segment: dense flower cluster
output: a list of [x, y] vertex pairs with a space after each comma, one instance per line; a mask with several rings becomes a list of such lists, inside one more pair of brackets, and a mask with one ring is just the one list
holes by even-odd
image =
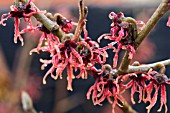
[[[102, 105], [102, 103], [106, 98], [112, 105], [112, 112], [115, 113], [114, 109], [116, 105], [122, 106], [124, 104], [121, 95], [126, 89], [131, 89], [131, 100], [134, 105], [135, 103], [134, 94], [139, 92], [139, 98], [138, 103], [143, 102], [148, 102], [151, 104], [147, 107], [147, 112], [149, 113], [152, 107], [156, 104], [158, 95], [159, 89], [161, 90], [161, 103], [160, 107], [158, 111], [162, 110], [163, 104], [165, 107], [165, 113], [167, 113], [166, 89], [165, 85], [170, 84], [170, 80], [165, 74], [150, 70], [146, 72], [129, 73], [121, 76], [117, 76], [119, 75], [116, 69], [118, 60], [118, 55], [121, 49], [127, 50], [129, 54], [129, 59], [132, 59], [135, 53], [135, 41], [139, 32], [144, 26], [140, 27], [137, 25], [144, 25], [143, 21], [137, 21], [134, 19], [129, 17], [125, 17], [123, 13], [121, 12], [117, 14], [113, 12], [109, 13], [109, 18], [112, 20], [110, 32], [109, 34], [104, 34], [98, 38], [98, 43], [103, 38], [113, 41], [103, 48], [101, 48], [97, 42], [93, 41], [89, 36], [88, 38], [88, 33], [85, 27], [85, 23], [86, 19], [83, 20], [77, 28], [78, 33], [76, 34], [69, 33], [73, 27], [73, 22], [67, 19], [58, 13], [51, 17], [46, 15], [49, 19], [59, 26], [58, 29], [63, 31], [63, 36], [61, 37], [55, 35], [43, 25], [37, 25], [35, 28], [32, 24], [31, 20], [31, 16], [38, 13], [44, 13], [35, 8], [30, 5], [31, 0], [29, 0], [27, 4], [23, 4], [22, 2], [18, 2], [18, 5], [13, 5], [10, 7], [11, 11], [7, 14], [3, 14], [1, 18], [0, 24], [4, 26], [6, 25], [4, 22], [13, 16], [15, 24], [15, 29], [14, 42], [17, 43], [18, 37], [23, 46], [23, 39], [21, 36], [22, 33], [39, 30], [42, 34], [39, 40], [37, 47], [30, 51], [30, 55], [34, 52], [38, 53], [43, 52], [50, 53], [50, 59], [48, 60], [40, 59], [40, 62], [43, 63], [41, 68], [42, 70], [49, 65], [52, 65], [43, 78], [43, 84], [46, 84], [46, 79], [49, 75], [55, 80], [58, 78], [62, 79], [63, 77], [62, 73], [66, 68], [67, 72], [67, 79], [68, 81], [67, 90], [73, 91], [72, 84], [73, 78], [81, 78], [86, 79], [90, 75], [95, 79], [95, 83], [91, 86], [87, 93], [87, 100], [91, 97], [94, 105]], [[115, 54], [113, 61], [113, 68], [109, 65], [105, 64], [108, 56], [106, 49], [112, 49]], [[20, 19], [23, 18], [28, 25], [27, 28], [20, 31], [19, 29]], [[96, 69], [96, 64], [100, 65], [101, 69]], [[167, 23], [167, 26], [170, 26], [170, 16]], [[83, 38], [80, 35], [82, 30], [84, 34]], [[73, 73], [78, 71], [78, 74]]]
[[[170, 78], [169, 80], [165, 74], [162, 74], [155, 71], [150, 70], [146, 73], [133, 73], [127, 74], [123, 76], [115, 77], [117, 78], [112, 78], [116, 72], [116, 70], [114, 70], [108, 65], [104, 65], [104, 69], [102, 73], [98, 72], [93, 73], [93, 75], [91, 75], [95, 78], [95, 82], [94, 85], [91, 86], [87, 93], [87, 99], [90, 99], [90, 95], [92, 95], [92, 100], [94, 105], [103, 105], [101, 104], [107, 97], [107, 99], [112, 105], [112, 112], [114, 113], [114, 109], [116, 104], [120, 106], [121, 107], [123, 103], [123, 101], [120, 95], [121, 94], [127, 89], [131, 89], [131, 100], [134, 105], [136, 103], [134, 99], [134, 94], [137, 93], [139, 94], [139, 98], [138, 103], [142, 102], [148, 102], [151, 104], [150, 105], [146, 107], [147, 111], [147, 113], [149, 113], [152, 107], [156, 104], [158, 96], [158, 92], [160, 88], [161, 96], [160, 100], [161, 104], [159, 109], [158, 110], [159, 113], [162, 109], [163, 105], [165, 106], [165, 113], [167, 113], [167, 107], [166, 102], [167, 104], [166, 95], [166, 89], [165, 85], [170, 84]], [[129, 80], [130, 78], [130, 82]], [[153, 97], [152, 95], [153, 93]]]
[[[139, 99], [138, 103], [140, 103], [142, 101], [146, 103], [147, 102], [149, 102], [151, 104], [147, 107], [146, 108], [148, 113], [149, 113], [152, 107], [156, 104], [158, 96], [158, 92], [160, 88], [161, 90], [161, 100], [160, 98], [161, 105], [158, 111], [159, 113], [162, 109], [163, 105], [165, 106], [165, 113], [167, 113], [167, 107], [166, 102], [167, 104], [166, 95], [166, 89], [165, 85], [168, 84], [170, 84], [170, 79], [164, 74], [159, 73], [155, 71], [149, 70], [149, 72], [148, 73], [136, 74], [134, 73], [125, 75], [122, 80], [125, 81], [128, 79], [126, 78], [130, 78], [130, 80], [126, 85], [125, 84], [126, 88], [131, 88], [131, 100], [133, 104], [135, 104], [134, 97], [135, 92], [139, 93]], [[153, 95], [152, 97], [152, 93], [154, 93]]]
[[[26, 23], [27, 21], [30, 27], [33, 27], [32, 24], [32, 23], [30, 19], [33, 14], [36, 14], [40, 12], [41, 11], [38, 11], [36, 7], [31, 7], [30, 2], [32, 1], [30, 0], [29, 0], [27, 4], [23, 4], [22, 2], [19, 2], [18, 5], [14, 5], [10, 6], [10, 10], [11, 10], [9, 13], [5, 14], [2, 15], [1, 18], [0, 24], [4, 26], [6, 26], [6, 23], [3, 23], [7, 20], [12, 17], [14, 18], [15, 33], [14, 36], [14, 43], [17, 43], [18, 37], [21, 42], [23, 47], [24, 44], [23, 39], [22, 37], [21, 37], [19, 29], [20, 19], [23, 18]], [[24, 31], [28, 31], [30, 30], [26, 30]]]
[[[44, 35], [41, 37], [38, 45], [36, 49], [31, 50], [30, 54], [32, 54], [32, 52], [40, 52], [38, 51], [49, 52], [51, 55], [52, 59], [50, 60], [39, 60], [43, 63], [42, 68], [43, 70], [48, 64], [52, 64], [52, 66], [49, 70], [45, 75], [43, 79], [43, 83], [46, 84], [46, 77], [50, 74], [52, 78], [57, 79], [59, 75], [61, 79], [62, 77], [62, 73], [65, 68], [67, 68], [67, 70], [68, 78], [67, 76], [68, 81], [68, 85], [67, 89], [72, 91], [72, 79], [75, 78], [75, 76], [73, 73], [73, 71], [75, 71], [79, 70], [81, 72], [77, 75], [76, 76], [76, 78], [81, 78], [79, 77], [86, 78], [87, 78], [87, 70], [91, 70], [93, 69], [95, 64], [97, 63], [102, 65], [105, 63], [107, 54], [105, 50], [101, 48], [99, 48], [97, 42], [92, 41], [90, 38], [85, 39], [85, 41], [76, 42], [75, 39], [74, 35], [70, 36], [74, 38], [72, 39], [68, 39], [66, 38], [63, 44], [57, 37], [53, 35], [49, 31], [48, 34], [44, 30]], [[42, 41], [45, 39], [46, 43], [45, 45], [42, 45]], [[55, 74], [54, 76], [54, 72], [55, 70]], [[70, 35], [71, 35], [71, 34], [67, 34]]]
[[121, 86], [122, 86], [119, 80], [119, 77], [118, 77], [114, 79], [115, 78], [109, 78], [115, 75], [116, 70], [113, 70], [110, 65], [105, 65], [104, 68], [103, 73], [97, 73], [94, 75], [93, 75], [95, 79], [95, 81], [94, 85], [91, 86], [87, 93], [87, 99], [90, 99], [90, 95], [92, 95], [92, 100], [94, 105], [103, 105], [101, 104], [105, 99], [109, 100], [107, 101], [112, 104], [112, 113], [115, 113], [114, 109], [116, 105], [116, 104], [120, 106], [121, 107], [123, 103], [123, 101], [120, 95], [122, 93]]
[[[137, 30], [139, 30], [143, 28], [138, 29], [140, 28], [137, 29], [137, 24], [145, 24], [141, 21], [137, 21], [133, 19], [128, 17], [126, 18], [122, 12], [116, 14], [113, 12], [112, 11], [109, 15], [109, 17], [112, 21], [111, 27], [110, 34], [105, 34], [101, 35], [98, 39], [98, 43], [104, 37], [106, 39], [110, 39], [108, 40], [115, 41], [107, 45], [112, 46], [114, 46], [117, 42], [117, 47], [116, 51], [114, 48], [115, 55], [113, 61], [113, 67], [115, 67], [117, 66], [118, 54], [121, 49], [124, 49], [128, 51], [129, 53], [129, 59], [133, 59], [132, 58], [135, 53], [134, 45], [135, 41], [135, 39], [137, 36]], [[133, 21], [129, 21], [130, 18]]]
[[124, 82], [125, 81], [130, 78], [130, 81], [126, 84], [126, 88], [131, 88], [131, 101], [134, 105], [136, 102], [134, 100], [134, 96], [135, 92], [138, 92], [139, 94], [139, 99], [138, 103], [139, 103], [143, 100], [143, 96], [144, 92], [143, 93], [143, 88], [146, 87], [145, 81], [149, 80], [150, 79], [147, 75], [143, 74], [142, 74], [130, 73], [132, 74], [128, 74], [124, 76], [123, 77]]
[[[147, 94], [147, 98], [145, 100], [150, 102], [150, 105], [147, 107], [148, 111], [149, 112], [151, 108], [155, 105], [157, 100], [158, 92], [159, 88], [161, 90], [161, 94], [160, 103], [161, 104], [159, 109], [158, 110], [159, 113], [162, 109], [163, 105], [165, 106], [165, 113], [167, 113], [168, 109], [166, 104], [167, 102], [166, 93], [166, 89], [165, 85], [170, 84], [170, 79], [168, 79], [168, 77], [164, 74], [159, 73], [155, 71], [152, 71], [148, 73], [151, 77], [150, 82], [147, 86], [146, 88], [145, 86], [145, 90]], [[151, 99], [151, 94], [153, 90], [154, 88], [155, 90], [153, 97]]]

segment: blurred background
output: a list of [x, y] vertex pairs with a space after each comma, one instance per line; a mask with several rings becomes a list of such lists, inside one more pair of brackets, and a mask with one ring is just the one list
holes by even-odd
[[[37, 45], [37, 42], [41, 34], [39, 33], [28, 33], [23, 36], [25, 43], [24, 47], [21, 47], [20, 41], [16, 44], [13, 43], [14, 27], [13, 19], [7, 20], [7, 27], [0, 26], [0, 94], [0, 113], [24, 113], [21, 107], [20, 92], [23, 90], [27, 92], [31, 97], [33, 101], [35, 109], [39, 112], [48, 113], [111, 113], [111, 105], [107, 101], [103, 103], [103, 106], [93, 106], [92, 100], [86, 100], [86, 94], [89, 88], [94, 82], [90, 77], [86, 80], [77, 79], [73, 81], [73, 92], [68, 91], [66, 90], [67, 82], [65, 78], [55, 81], [49, 77], [47, 79], [47, 85], [42, 85], [42, 78], [44, 74], [45, 74], [49, 67], [45, 70], [40, 70], [41, 64], [38, 59], [42, 58], [49, 59], [49, 55], [44, 53], [38, 54], [29, 55], [29, 51]], [[87, 19], [87, 28], [89, 32], [89, 36], [94, 40], [97, 40], [98, 37], [104, 33], [109, 33], [111, 21], [109, 20], [108, 15], [112, 10], [117, 13], [122, 12], [127, 16], [130, 16], [137, 19], [146, 22], [152, 14], [161, 1], [162, 0], [85, 0], [85, 4], [88, 6], [89, 12]], [[160, 21], [156, 27], [151, 33], [144, 41], [138, 50], [136, 55], [133, 61], [137, 60], [142, 63], [150, 63], [170, 58], [170, 44], [169, 46], [170, 38], [170, 28], [166, 26], [169, 14], [166, 14]], [[78, 0], [34, 0], [37, 5], [40, 9], [50, 11], [54, 13], [60, 13], [69, 19], [71, 19], [76, 23], [78, 19]], [[9, 6], [13, 4], [13, 0], [0, 0], [0, 15], [9, 12]], [[138, 111], [138, 113], [146, 113], [145, 107], [149, 104], [139, 103], [141, 104], [132, 105], [134, 109]], [[151, 111], [151, 113], [155, 113], [159, 107], [159, 98], [156, 105]], [[131, 94], [127, 91], [124, 96], [131, 105], [129, 98]], [[110, 57], [107, 61], [107, 63], [112, 62], [112, 58], [114, 54], [111, 51]], [[167, 87], [167, 95], [170, 95], [170, 87]], [[170, 70], [168, 67], [166, 74], [170, 74]], [[121, 111], [116, 107], [116, 112], [121, 113]], [[167, 104], [169, 108], [170, 97], [167, 97], [169, 101]], [[102, 41], [102, 46], [108, 42]], [[26, 25], [21, 24], [21, 29]], [[123, 55], [121, 51], [120, 56]], [[64, 72], [63, 75], [67, 73]], [[164, 110], [161, 111], [164, 113]], [[137, 97], [139, 96], [135, 95]]]

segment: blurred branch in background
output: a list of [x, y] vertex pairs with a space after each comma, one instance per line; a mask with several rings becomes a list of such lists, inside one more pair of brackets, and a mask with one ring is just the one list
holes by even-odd
[[22, 105], [24, 112], [29, 113], [36, 113], [38, 112], [34, 109], [32, 100], [28, 93], [24, 91], [22, 91], [21, 94], [21, 99]]
[[56, 105], [55, 105], [53, 113], [66, 113], [75, 108], [81, 105], [87, 101], [84, 99], [83, 100], [80, 98], [77, 97], [81, 97], [85, 96], [80, 93], [76, 93], [76, 94], [69, 96], [67, 96], [67, 97], [57, 101]]
[[[132, 7], [151, 6], [155, 6], [161, 1], [157, 0], [87, 0], [85, 1], [87, 5], [95, 6], [104, 7], [112, 6], [127, 7]], [[77, 0], [34, 0], [38, 7], [44, 8], [55, 7], [57, 3], [57, 6], [61, 6], [59, 5], [66, 6], [77, 6]], [[7, 7], [5, 6], [10, 6], [10, 4], [13, 4], [13, 0], [1, 0], [1, 2], [0, 7], [4, 6], [5, 9]]]
[[[26, 35], [25, 38], [27, 43], [25, 45], [22, 49], [18, 49], [18, 51], [15, 57], [13, 65], [14, 65], [12, 70], [11, 71], [8, 67], [8, 65], [6, 62], [6, 58], [3, 53], [0, 46], [0, 66], [1, 64], [0, 73], [0, 113], [23, 113], [23, 110], [21, 106], [21, 100], [20, 95], [21, 97], [21, 91], [25, 91], [31, 95], [31, 98], [38, 98], [39, 94], [38, 89], [40, 85], [40, 82], [37, 81], [35, 77], [35, 76], [30, 75], [31, 60], [32, 58], [29, 54], [30, 49], [33, 48], [34, 44], [33, 42], [32, 44], [32, 40], [26, 40], [31, 37], [30, 36], [29, 34], [28, 38]], [[36, 113], [34, 112], [28, 112], [31, 113]], [[31, 79], [32, 78], [34, 79]]]
[[[34, 56], [29, 55], [29, 51], [33, 48], [35, 43], [33, 43], [33, 40], [30, 40], [30, 37], [35, 37], [30, 35], [31, 34], [25, 34], [28, 36], [25, 36], [25, 42], [26, 40], [25, 46], [19, 49], [18, 48], [17, 54], [16, 54], [14, 63], [13, 70], [16, 76], [15, 77], [15, 83], [16, 87], [20, 87], [24, 85], [24, 84], [26, 85], [28, 78], [30, 70], [31, 62], [31, 61], [33, 57]], [[17, 68], [16, 66], [17, 64]]]

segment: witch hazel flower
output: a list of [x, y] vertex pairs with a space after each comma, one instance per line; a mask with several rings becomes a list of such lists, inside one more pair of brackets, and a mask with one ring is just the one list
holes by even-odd
[[117, 65], [118, 58], [118, 54], [121, 49], [124, 49], [128, 51], [129, 53], [129, 57], [127, 58], [132, 59], [133, 57], [133, 56], [135, 53], [134, 45], [136, 36], [137, 36], [137, 24], [142, 24], [142, 22], [141, 21], [135, 22], [137, 21], [132, 18], [128, 17], [124, 17], [124, 14], [121, 12], [117, 14], [116, 14], [113, 12], [112, 11], [109, 15], [109, 17], [112, 21], [110, 33], [109, 34], [105, 34], [101, 35], [98, 39], [98, 43], [104, 37], [106, 39], [110, 39], [108, 40], [115, 41], [110, 44], [107, 45], [111, 46], [109, 45], [115, 46], [113, 45], [117, 44], [117, 49], [112, 52], [115, 52], [115, 55], [113, 59], [113, 67], [116, 67]]
[[115, 79], [111, 78], [108, 77], [111, 76], [117, 71], [114, 72], [111, 68], [111, 66], [105, 65], [105, 68], [102, 74], [100, 71], [100, 73], [96, 73], [96, 75], [95, 76], [93, 75], [95, 77], [95, 81], [94, 85], [91, 86], [87, 93], [87, 99], [90, 99], [91, 94], [93, 96], [91, 97], [94, 105], [99, 105], [101, 106], [103, 101], [104, 101], [106, 98], [111, 105], [112, 103], [112, 113], [115, 113], [114, 109], [116, 105], [120, 105], [118, 106], [122, 107], [123, 100], [122, 99], [119, 95], [121, 93], [120, 88], [119, 77]]
[[32, 26], [32, 23], [30, 19], [33, 14], [36, 14], [40, 12], [41, 11], [38, 11], [36, 7], [31, 7], [30, 2], [32, 1], [30, 0], [29, 0], [27, 4], [23, 4], [22, 2], [18, 2], [18, 5], [14, 6], [16, 5], [11, 5], [10, 8], [11, 11], [9, 13], [5, 14], [4, 13], [1, 17], [0, 24], [4, 26], [6, 26], [5, 20], [6, 21], [11, 18], [13, 17], [14, 19], [15, 32], [14, 37], [14, 43], [17, 43], [18, 37], [21, 42], [22, 47], [24, 44], [23, 39], [20, 34], [19, 27], [21, 17], [22, 18], [26, 21], [24, 22], [28, 22], [29, 26], [33, 27]]
[[[52, 64], [52, 66], [49, 70], [45, 75], [43, 79], [43, 83], [46, 84], [46, 79], [49, 74], [50, 74], [52, 78], [57, 79], [58, 77], [62, 78], [62, 73], [65, 68], [67, 68], [67, 75], [68, 84], [67, 89], [71, 91], [73, 90], [72, 87], [72, 79], [76, 77], [73, 75], [73, 71], [75, 68], [75, 70], [79, 69], [80, 71], [80, 72], [85, 70], [84, 64], [82, 58], [78, 52], [77, 53], [76, 47], [77, 47], [79, 43], [77, 43], [70, 39], [67, 39], [63, 42], [65, 43], [59, 43], [56, 45], [54, 47], [56, 51], [54, 55], [53, 55], [51, 60], [39, 60], [43, 63], [42, 68], [42, 69], [46, 67], [47, 65]], [[55, 75], [53, 74], [55, 71]]]
[[60, 42], [59, 38], [52, 33], [43, 25], [40, 25], [36, 27], [35, 26], [34, 31], [37, 30], [42, 32], [42, 34], [39, 40], [37, 47], [33, 49], [30, 51], [30, 55], [32, 55], [33, 52], [40, 53], [40, 51], [47, 52], [51, 53], [50, 54], [50, 56], [53, 56], [54, 55], [56, 50], [59, 51], [57, 46]]
[[[168, 111], [167, 104], [166, 106], [167, 101], [166, 90], [166, 85], [169, 85], [170, 84], [170, 80], [165, 74], [159, 73], [155, 71], [150, 71], [149, 70], [148, 75], [152, 76], [151, 77], [149, 84], [145, 87], [145, 90], [147, 95], [145, 99], [145, 101], [150, 102], [150, 105], [146, 107], [148, 111], [147, 112], [149, 113], [152, 107], [156, 104], [158, 96], [158, 95], [159, 88], [161, 93], [160, 104], [161, 104], [159, 109], [156, 111], [160, 112], [162, 110], [163, 104], [165, 107], [165, 113], [169, 112]], [[154, 88], [155, 90], [153, 96], [152, 98], [151, 95], [153, 91]]]
[[[98, 42], [92, 41], [89, 37], [84, 40], [85, 41], [76, 42], [78, 49], [78, 54], [81, 56], [79, 56], [82, 60], [84, 67], [84, 69], [81, 69], [79, 74], [75, 77], [77, 78], [81, 78], [80, 77], [84, 79], [85, 78], [87, 78], [87, 70], [96, 70], [95, 68], [95, 64], [97, 64], [101, 65], [101, 68], [106, 61], [107, 56], [108, 57], [107, 51], [106, 53], [105, 49], [101, 48], [98, 47], [100, 46], [96, 43]], [[75, 68], [77, 71], [76, 67]]]
[[168, 109], [166, 103], [167, 103], [166, 94], [166, 85], [169, 85], [170, 83], [170, 79], [164, 74], [156, 72], [158, 71], [154, 71], [151, 69], [146, 73], [132, 73], [124, 75], [121, 80], [123, 81], [121, 82], [127, 82], [128, 78], [129, 79], [131, 80], [126, 84], [122, 86], [126, 88], [126, 89], [131, 88], [131, 100], [133, 104], [135, 104], [134, 95], [135, 93], [139, 93], [139, 99], [138, 103], [140, 103], [142, 101], [146, 103], [147, 102], [151, 103], [146, 107], [147, 111], [147, 113], [150, 113], [151, 108], [156, 104], [158, 96], [159, 88], [161, 91], [160, 90], [161, 94], [160, 103], [161, 104], [159, 109], [158, 110], [159, 113], [162, 109], [163, 105], [165, 106], [165, 113], [167, 113]]
[[107, 59], [108, 55], [106, 51], [106, 48], [100, 48], [97, 42], [93, 41], [92, 41], [90, 37], [88, 37], [83, 40], [85, 41], [77, 42], [82, 44], [85, 46], [81, 47], [80, 51], [80, 55], [82, 56], [84, 64], [88, 67], [88, 64], [90, 64], [90, 67], [94, 66], [96, 63], [102, 65], [106, 62], [106, 57]]
[[142, 73], [138, 74], [134, 73], [129, 73], [131, 74], [127, 74], [122, 77], [122, 81], [125, 82], [129, 79], [131, 80], [126, 84], [124, 86], [126, 89], [131, 88], [131, 101], [134, 105], [136, 103], [134, 99], [134, 95], [135, 93], [139, 93], [139, 98], [138, 103], [139, 103], [144, 100], [145, 92], [146, 83], [145, 82], [149, 80], [150, 80], [150, 76], [147, 75]]
[[[84, 34], [84, 38], [83, 39], [81, 38], [79, 42], [76, 43], [80, 46], [78, 46], [78, 52], [82, 58], [83, 62], [85, 66], [85, 70], [82, 70], [78, 76], [76, 76], [76, 78], [80, 78], [80, 77], [84, 78], [84, 75], [86, 79], [87, 77], [87, 70], [94, 70], [92, 69], [96, 66], [94, 65], [97, 64], [101, 65], [101, 68], [106, 61], [107, 56], [108, 57], [107, 51], [106, 53], [107, 48], [100, 48], [98, 43], [94, 41], [89, 37], [88, 38], [88, 33], [85, 27], [85, 25], [83, 29]], [[78, 37], [79, 36], [75, 36], [73, 40], [73, 41], [77, 41]], [[86, 74], [83, 74], [84, 73]]]
[[[77, 76], [75, 77], [80, 78], [80, 77], [84, 78], [81, 73], [85, 73], [86, 73], [86, 77], [87, 75], [87, 71], [90, 70], [94, 70], [92, 69], [96, 66], [94, 65], [97, 64], [101, 65], [101, 68], [106, 61], [106, 57], [107, 59], [108, 55], [106, 51], [108, 48], [109, 47], [101, 48], [100, 48], [98, 43], [95, 41], [91, 41], [93, 40], [89, 37], [88, 36], [88, 30], [87, 32], [85, 25], [83, 28], [84, 35], [83, 39], [79, 39], [82, 41], [76, 43], [80, 45], [78, 48], [78, 51], [80, 55], [82, 58], [83, 62], [85, 66], [85, 68], [84, 72], [83, 71]], [[74, 36], [76, 37], [72, 40], [77, 41], [78, 37], [79, 36]], [[86, 21], [85, 19], [83, 22]]]

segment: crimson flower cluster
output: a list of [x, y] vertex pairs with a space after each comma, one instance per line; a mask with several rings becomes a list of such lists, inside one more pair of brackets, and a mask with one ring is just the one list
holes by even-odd
[[[14, 18], [15, 33], [14, 36], [14, 43], [17, 43], [18, 37], [21, 42], [23, 47], [24, 44], [22, 36], [21, 38], [19, 27], [21, 17], [22, 19], [23, 17], [24, 21], [28, 23], [30, 27], [28, 29], [32, 28], [33, 27], [32, 24], [31, 19], [30, 19], [33, 14], [36, 14], [40, 12], [41, 11], [38, 11], [36, 7], [31, 7], [30, 3], [31, 1], [31, 0], [29, 0], [27, 4], [23, 4], [22, 2], [19, 2], [18, 5], [14, 5], [10, 6], [10, 10], [11, 10], [9, 13], [5, 14], [4, 13], [1, 17], [0, 25], [6, 26], [6, 23], [3, 23], [7, 20], [12, 17]], [[28, 31], [30, 30], [26, 30], [24, 31]]]
[[[43, 64], [41, 68], [44, 69], [47, 65], [52, 64], [52, 66], [49, 70], [45, 75], [43, 79], [43, 83], [46, 84], [46, 79], [49, 74], [52, 78], [57, 79], [58, 77], [62, 78], [62, 73], [67, 67], [67, 72], [68, 78], [67, 76], [68, 84], [67, 89], [72, 91], [72, 79], [76, 77], [77, 78], [87, 78], [87, 70], [93, 70], [96, 63], [103, 65], [106, 61], [107, 53], [104, 48], [99, 48], [99, 46], [97, 42], [93, 41], [88, 37], [85, 38], [78, 42], [76, 37], [72, 34], [69, 33], [72, 27], [71, 21], [66, 20], [65, 18], [61, 18], [60, 21], [58, 18], [56, 21], [59, 25], [62, 30], [66, 33], [65, 36], [64, 40], [61, 40], [47, 29], [45, 26], [41, 25], [33, 28], [21, 30], [21, 34], [23, 30], [24, 32], [27, 30], [33, 31], [38, 30], [42, 32], [42, 35], [39, 40], [38, 45], [38, 46], [30, 51], [30, 55], [34, 52], [38, 53], [41, 51], [50, 53], [51, 60], [46, 60], [40, 59], [40, 60]], [[79, 75], [74, 75], [73, 72], [78, 70], [79, 71]]]
[[106, 98], [111, 105], [112, 103], [112, 113], [115, 113], [114, 109], [116, 105], [120, 105], [118, 106], [122, 107], [123, 100], [120, 95], [123, 91], [122, 86], [123, 86], [119, 80], [120, 80], [119, 77], [115, 78], [113, 78], [113, 77], [116, 72], [116, 70], [112, 69], [110, 65], [104, 65], [104, 69], [101, 74], [100, 70], [98, 73], [93, 74], [91, 75], [95, 78], [95, 82], [94, 85], [91, 86], [87, 93], [87, 99], [90, 99], [91, 94], [92, 96], [92, 100], [94, 105], [103, 105], [101, 104]]
[[92, 96], [92, 100], [94, 105], [102, 105], [102, 103], [105, 99], [109, 100], [107, 101], [112, 104], [112, 111], [113, 113], [115, 112], [114, 109], [116, 104], [122, 107], [123, 101], [120, 95], [126, 90], [129, 89], [131, 89], [131, 101], [134, 105], [136, 103], [134, 99], [134, 94], [137, 93], [139, 94], [139, 98], [138, 103], [142, 102], [142, 100], [145, 104], [147, 102], [151, 103], [146, 107], [147, 111], [147, 113], [149, 113], [152, 107], [156, 104], [158, 96], [158, 94], [159, 88], [161, 93], [160, 104], [161, 104], [159, 109], [158, 110], [159, 113], [162, 109], [163, 105], [165, 106], [165, 113], [167, 113], [168, 109], [166, 103], [167, 103], [166, 96], [166, 89], [165, 85], [166, 85], [170, 84], [170, 79], [164, 74], [159, 73], [156, 71], [150, 70], [146, 73], [133, 73], [127, 74], [123, 76], [116, 77], [114, 74], [116, 73], [116, 69], [112, 69], [110, 65], [104, 65], [104, 68], [102, 72], [100, 71], [96, 71], [95, 73], [91, 74], [95, 79], [95, 83], [91, 86], [87, 93], [87, 99], [90, 99], [91, 94]]
[[[62, 77], [62, 73], [65, 68], [67, 68], [67, 72], [68, 78], [67, 76], [68, 84], [67, 89], [72, 91], [72, 79], [75, 78], [75, 76], [73, 73], [73, 71], [75, 71], [79, 70], [81, 72], [77, 75], [76, 76], [76, 78], [81, 78], [79, 77], [86, 78], [87, 78], [87, 71], [89, 70], [93, 70], [96, 63], [102, 64], [105, 63], [106, 51], [103, 49], [96, 46], [98, 44], [97, 43], [90, 40], [90, 38], [89, 38], [84, 41], [77, 42], [76, 43], [75, 38], [71, 39], [65, 39], [63, 44], [56, 36], [49, 37], [49, 39], [47, 35], [46, 41], [46, 45], [43, 45], [42, 47], [42, 42], [40, 41], [37, 48], [34, 49], [30, 52], [37, 52], [40, 50], [44, 52], [50, 52], [52, 59], [50, 60], [39, 60], [43, 63], [42, 68], [43, 70], [48, 64], [52, 64], [52, 66], [49, 70], [45, 75], [43, 79], [43, 83], [46, 84], [46, 77], [50, 74], [52, 78], [57, 79], [59, 75], [61, 79]], [[54, 76], [54, 72], [55, 70], [55, 74]], [[55, 39], [56, 37], [56, 41]]]
[[[124, 86], [127, 88], [131, 88], [131, 100], [134, 105], [135, 103], [134, 98], [134, 94], [137, 93], [139, 93], [139, 99], [138, 103], [140, 103], [142, 101], [146, 103], [147, 102], [151, 103], [150, 104], [150, 105], [146, 107], [148, 113], [149, 113], [152, 107], [156, 104], [158, 96], [158, 93], [159, 89], [161, 90], [160, 107], [158, 110], [159, 113], [162, 109], [163, 105], [165, 106], [165, 113], [168, 111], [166, 103], [167, 103], [166, 96], [166, 89], [165, 85], [170, 84], [170, 79], [164, 74], [159, 73], [155, 71], [149, 70], [148, 73], [144, 73], [140, 74], [133, 73], [125, 75], [122, 80], [125, 81], [128, 79], [126, 78], [130, 78], [130, 81]], [[152, 97], [152, 93], [154, 93], [153, 95]]]
[[115, 55], [113, 61], [113, 67], [115, 68], [117, 65], [118, 58], [118, 54], [121, 49], [124, 49], [128, 51], [129, 53], [129, 59], [132, 59], [135, 52], [134, 46], [137, 30], [141, 30], [142, 28], [142, 27], [137, 29], [137, 24], [145, 24], [141, 21], [137, 21], [133, 19], [131, 17], [131, 20], [133, 20], [133, 24], [132, 21], [127, 21], [129, 20], [125, 17], [124, 18], [124, 14], [121, 12], [117, 14], [116, 14], [113, 12], [112, 11], [109, 15], [109, 17], [112, 21], [111, 25], [110, 34], [105, 34], [101, 35], [98, 39], [98, 43], [104, 37], [106, 39], [110, 39], [108, 40], [115, 41], [108, 44], [109, 48], [111, 46], [114, 46], [117, 42], [117, 49], [116, 49], [113, 47], [112, 48], [115, 53]]

